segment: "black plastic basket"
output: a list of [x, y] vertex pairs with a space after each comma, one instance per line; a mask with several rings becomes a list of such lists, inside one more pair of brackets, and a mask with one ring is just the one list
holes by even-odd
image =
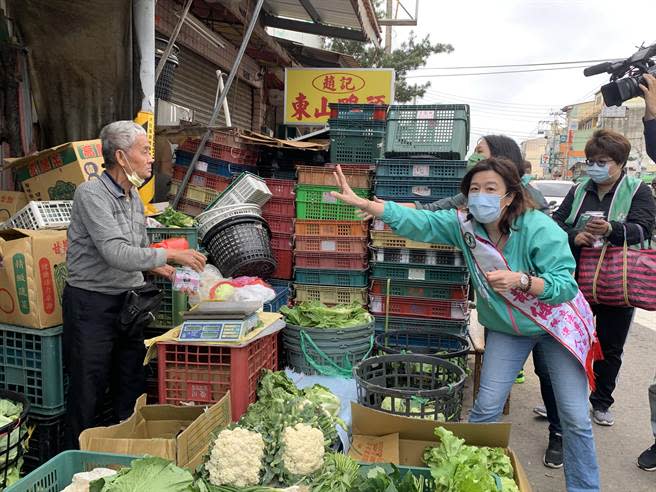
[[411, 353], [432, 356], [455, 363], [464, 370], [467, 371], [467, 358], [470, 348], [467, 338], [457, 335], [428, 330], [420, 331], [414, 330], [391, 330], [386, 333], [378, 333], [375, 340], [377, 352], [383, 355]]
[[365, 359], [353, 369], [356, 382], [358, 403], [371, 408], [400, 416], [440, 421], [459, 421], [462, 409], [464, 383], [466, 378], [464, 370], [455, 364], [436, 357], [412, 354], [401, 354], [397, 355], [383, 355]]
[[65, 413], [58, 416], [39, 416], [35, 414], [29, 414], [29, 427], [33, 428], [24, 457], [24, 462], [23, 471], [29, 472], [37, 468], [64, 450], [65, 438]]
[[16, 403], [20, 403], [23, 407], [19, 418], [1, 427], [0, 428], [0, 456], [0, 490], [2, 490], [8, 485], [7, 481], [10, 467], [17, 467], [21, 461], [24, 454], [24, 449], [28, 434], [27, 428], [25, 424], [30, 408], [30, 403], [24, 395], [12, 391], [4, 390], [0, 390], [0, 399], [6, 399]]
[[203, 245], [207, 250], [213, 263], [225, 277], [242, 276], [256, 276], [266, 279], [275, 271], [277, 265], [271, 248], [269, 227], [264, 219], [252, 216], [244, 217], [239, 216], [214, 226], [203, 238]]

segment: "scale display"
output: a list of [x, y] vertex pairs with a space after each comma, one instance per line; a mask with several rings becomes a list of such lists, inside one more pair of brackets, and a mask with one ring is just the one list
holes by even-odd
[[256, 314], [244, 320], [193, 320], [184, 321], [177, 341], [188, 342], [194, 341], [223, 342], [238, 341], [255, 328], [259, 322], [259, 318]]

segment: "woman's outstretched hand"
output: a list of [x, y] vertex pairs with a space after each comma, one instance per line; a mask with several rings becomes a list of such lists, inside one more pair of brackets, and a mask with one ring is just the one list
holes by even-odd
[[331, 195], [348, 204], [356, 207], [362, 211], [362, 216], [380, 217], [384, 211], [384, 201], [381, 200], [371, 201], [361, 197], [355, 194], [349, 185], [339, 165], [337, 165], [334, 173], [333, 173], [338, 187], [340, 188], [340, 192], [332, 191]]

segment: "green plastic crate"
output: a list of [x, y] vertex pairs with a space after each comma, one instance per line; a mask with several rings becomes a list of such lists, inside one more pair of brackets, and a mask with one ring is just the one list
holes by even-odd
[[330, 134], [330, 162], [335, 163], [373, 163], [378, 159], [383, 158], [385, 132], [380, 130], [363, 130], [331, 129]]
[[[299, 185], [296, 189], [296, 207], [298, 219], [317, 220], [361, 221], [357, 208], [342, 202], [330, 194], [331, 191], [339, 191], [338, 187], [307, 185]], [[353, 190], [358, 196], [365, 198], [369, 197], [369, 190], [357, 188]]]
[[385, 280], [390, 279], [417, 281], [425, 283], [466, 285], [469, 281], [469, 275], [467, 267], [445, 266], [428, 266], [420, 264], [399, 264], [380, 262], [372, 264], [371, 277], [377, 279]]
[[339, 119], [329, 119], [328, 125], [331, 130], [364, 130], [385, 132], [386, 123], [385, 120], [377, 121], [379, 120], [361, 120]]
[[392, 280], [389, 284], [389, 293], [386, 280], [373, 280], [371, 292], [375, 294], [394, 296], [424, 298], [444, 300], [458, 299], [467, 300], [469, 285], [424, 285], [420, 282]]
[[384, 248], [372, 248], [372, 261], [395, 263], [410, 263], [428, 265], [445, 265], [464, 266], [464, 259], [461, 251], [416, 250], [408, 249]]
[[59, 492], [72, 483], [73, 476], [77, 473], [90, 471], [96, 468], [101, 467], [115, 469], [130, 466], [132, 461], [141, 456], [134, 456], [83, 451], [66, 451], [59, 454], [27, 475], [19, 481], [5, 489], [5, 492]]
[[415, 197], [418, 199], [435, 199], [451, 197], [460, 193], [460, 178], [439, 178], [435, 179], [425, 178], [405, 178], [401, 179], [397, 178], [376, 178], [374, 193], [376, 196], [395, 197]]
[[407, 158], [403, 159], [381, 159], [377, 161], [375, 173], [376, 177], [389, 178], [443, 178], [462, 179], [466, 173], [466, 169], [467, 161], [442, 160], [430, 159], [418, 159]]
[[173, 285], [170, 281], [161, 277], [149, 274], [145, 277], [163, 292], [163, 297], [160, 309], [150, 326], [154, 328], [169, 329], [179, 325], [183, 322], [183, 313], [188, 310], [188, 295], [182, 292], [173, 290]]
[[461, 160], [465, 158], [469, 141], [469, 105], [393, 105], [389, 109], [385, 142], [385, 152], [387, 156], [395, 156], [430, 155], [449, 160]]
[[434, 330], [440, 333], [444, 333], [462, 336], [466, 336], [468, 332], [469, 319], [461, 320], [427, 319], [413, 318], [375, 316], [375, 334], [385, 333], [386, 319], [387, 321], [387, 330], [403, 330], [410, 331], [415, 330], [419, 331]]
[[295, 282], [302, 284], [329, 285], [348, 287], [367, 287], [368, 275], [367, 271], [336, 271], [316, 269], [303, 269], [297, 268], [295, 271]]
[[147, 232], [148, 238], [151, 244], [160, 242], [167, 239], [175, 237], [184, 237], [189, 243], [191, 249], [198, 249], [198, 236], [196, 228], [170, 228], [147, 228]]
[[63, 330], [61, 326], [47, 329], [36, 329], [26, 328], [10, 325], [0, 324], [0, 388], [23, 394], [30, 401], [32, 410], [42, 415], [47, 416], [60, 414], [65, 408], [65, 400], [62, 345], [62, 336]]

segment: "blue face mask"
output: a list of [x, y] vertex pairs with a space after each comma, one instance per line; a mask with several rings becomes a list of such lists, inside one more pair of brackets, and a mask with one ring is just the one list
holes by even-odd
[[610, 179], [608, 164], [601, 166], [596, 164], [589, 166], [587, 166], [586, 171], [587, 175], [596, 183], [600, 184], [605, 182]]
[[507, 195], [502, 196], [495, 194], [473, 192], [468, 194], [468, 207], [469, 211], [477, 221], [482, 224], [487, 224], [498, 220], [501, 215], [501, 199]]

